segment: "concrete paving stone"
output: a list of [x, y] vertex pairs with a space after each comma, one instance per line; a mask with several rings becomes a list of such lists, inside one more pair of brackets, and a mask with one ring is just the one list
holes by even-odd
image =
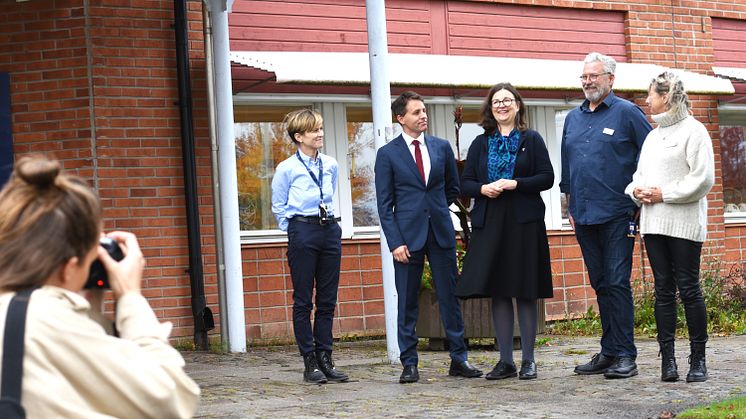
[[[320, 385], [307, 384], [302, 381], [303, 362], [295, 346], [253, 347], [241, 354], [185, 352], [186, 370], [201, 387], [202, 396], [196, 418], [338, 418], [342, 417], [389, 418], [581, 418], [657, 418], [664, 412], [678, 413], [690, 407], [746, 394], [746, 336], [714, 337], [707, 343], [708, 382], [687, 384], [684, 379], [688, 370], [689, 345], [685, 340], [676, 341], [676, 352], [681, 380], [674, 383], [661, 383], [657, 341], [637, 338], [639, 375], [630, 379], [610, 380], [601, 376], [577, 376], [572, 371], [574, 366], [588, 361], [599, 348], [599, 338], [546, 336], [551, 339], [549, 345], [537, 348], [535, 354], [539, 377], [535, 380], [520, 381], [516, 378], [494, 381], [448, 377], [449, 358], [447, 352], [420, 350], [420, 382], [406, 385], [398, 384], [401, 366], [388, 362], [385, 339], [335, 344], [334, 357], [336, 367], [351, 376], [350, 382]], [[470, 362], [487, 373], [494, 366], [499, 355], [492, 347], [471, 348], [469, 355]], [[518, 364], [521, 356], [518, 349], [513, 353]]]

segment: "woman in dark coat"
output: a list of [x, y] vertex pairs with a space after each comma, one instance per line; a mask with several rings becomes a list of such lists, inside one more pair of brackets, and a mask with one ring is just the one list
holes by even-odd
[[[554, 173], [544, 141], [538, 132], [528, 129], [525, 104], [520, 94], [510, 83], [500, 83], [490, 89], [482, 105], [482, 126], [486, 132], [476, 137], [470, 147], [461, 180], [462, 194], [476, 199], [471, 214], [473, 234], [471, 244], [465, 257], [462, 275], [457, 285], [457, 295], [462, 298], [491, 297], [493, 320], [500, 351], [500, 360], [486, 378], [494, 380], [518, 376], [522, 379], [534, 379], [537, 375], [533, 352], [537, 327], [537, 299], [553, 297], [549, 249], [544, 219], [545, 209], [540, 192], [553, 187]], [[522, 358], [520, 373], [516, 370], [512, 350], [514, 316], [513, 298], [516, 302], [521, 336]]]

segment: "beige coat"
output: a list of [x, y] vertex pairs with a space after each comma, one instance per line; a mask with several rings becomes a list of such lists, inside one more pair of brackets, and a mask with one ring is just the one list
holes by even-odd
[[[87, 300], [78, 294], [51, 286], [44, 286], [33, 293], [29, 304], [26, 327], [22, 403], [29, 418], [174, 418], [191, 417], [195, 412], [199, 397], [199, 387], [185, 374], [183, 357], [167, 343], [171, 328], [171, 323], [160, 323], [144, 297], [134, 293], [124, 294], [117, 303], [116, 326], [122, 338], [117, 338], [106, 334], [103, 327], [89, 318], [90, 305]], [[13, 293], [0, 294], [0, 342], [3, 338], [8, 305]]]

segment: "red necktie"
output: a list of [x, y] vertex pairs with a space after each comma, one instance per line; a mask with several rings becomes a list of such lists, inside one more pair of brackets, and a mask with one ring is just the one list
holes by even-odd
[[418, 140], [415, 140], [411, 142], [414, 145], [415, 149], [415, 159], [418, 170], [422, 178], [423, 182], [426, 182], [423, 162], [422, 155], [420, 148], [420, 144]]

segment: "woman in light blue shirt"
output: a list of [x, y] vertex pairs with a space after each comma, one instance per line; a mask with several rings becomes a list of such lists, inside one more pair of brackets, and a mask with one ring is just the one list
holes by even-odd
[[[348, 380], [348, 376], [335, 368], [331, 357], [333, 338], [332, 333], [333, 319], [337, 298], [341, 256], [341, 228], [333, 212], [333, 196], [337, 186], [338, 174], [338, 165], [335, 159], [319, 152], [323, 146], [324, 134], [322, 126], [323, 120], [320, 114], [310, 109], [301, 109], [289, 113], [285, 118], [288, 134], [298, 148], [296, 152], [277, 166], [272, 183], [272, 210], [277, 220], [279, 228], [288, 234], [288, 258], [293, 286], [293, 320], [295, 337], [305, 365], [304, 381], [314, 383], [343, 382]], [[313, 327], [310, 318], [313, 307], [314, 283], [316, 287], [315, 312]]]

